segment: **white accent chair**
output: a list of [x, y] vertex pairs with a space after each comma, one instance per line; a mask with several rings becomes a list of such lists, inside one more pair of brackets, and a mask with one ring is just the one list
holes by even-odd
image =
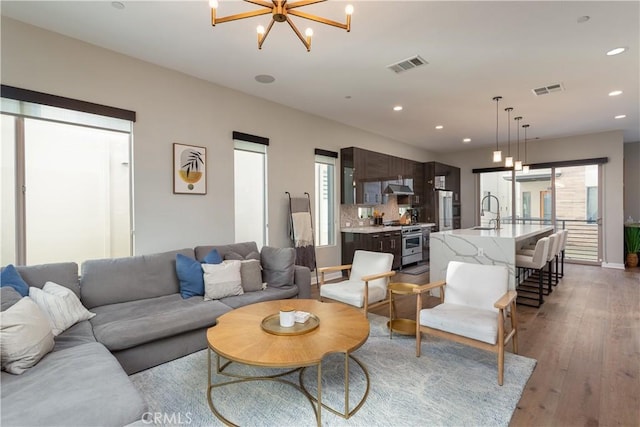
[[[421, 355], [421, 334], [425, 333], [496, 353], [498, 357], [498, 384], [503, 385], [504, 367], [504, 347], [511, 339], [514, 353], [518, 352], [517, 346], [516, 291], [508, 291], [508, 270], [506, 266], [483, 265], [450, 261], [447, 268], [446, 280], [423, 285], [413, 290], [417, 293], [416, 330], [416, 357]], [[422, 294], [435, 288], [440, 288], [441, 304], [427, 309], [422, 309]], [[511, 327], [505, 329], [505, 323], [509, 310]]]
[[[389, 280], [396, 272], [392, 270], [393, 254], [360, 250], [355, 250], [353, 264], [319, 268], [320, 278], [320, 298], [321, 302], [326, 298], [360, 308], [367, 314], [369, 309], [387, 303], [388, 299], [387, 287]], [[348, 279], [342, 282], [325, 284], [325, 272], [349, 271]]]

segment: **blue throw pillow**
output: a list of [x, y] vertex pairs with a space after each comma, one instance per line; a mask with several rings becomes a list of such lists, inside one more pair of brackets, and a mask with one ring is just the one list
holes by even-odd
[[176, 254], [176, 272], [180, 282], [180, 294], [184, 299], [195, 296], [204, 296], [204, 286], [203, 273], [200, 262], [181, 254]]
[[222, 258], [217, 250], [218, 249], [213, 249], [204, 257], [203, 262], [207, 264], [219, 264], [223, 262]]
[[28, 296], [29, 292], [29, 286], [22, 278], [12, 263], [1, 269], [0, 276], [1, 287], [9, 286], [13, 288], [22, 296]]

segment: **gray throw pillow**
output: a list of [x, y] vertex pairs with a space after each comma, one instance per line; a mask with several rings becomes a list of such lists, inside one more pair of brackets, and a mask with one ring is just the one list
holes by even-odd
[[3, 312], [12, 306], [19, 301], [22, 297], [19, 292], [18, 292], [13, 288], [9, 286], [5, 286], [0, 289], [0, 297], [1, 311]]
[[277, 248], [265, 246], [261, 249], [261, 262], [263, 269], [263, 277], [268, 286], [275, 287], [280, 287], [293, 284], [294, 280], [295, 264], [295, 260], [296, 254], [294, 248]]
[[231, 251], [226, 254], [225, 255], [225, 260], [242, 260], [240, 261], [247, 260], [260, 260], [260, 255], [257, 251], [253, 251], [244, 256], [236, 252]]
[[261, 291], [263, 288], [262, 273], [262, 269], [259, 260], [252, 259], [241, 261], [241, 271], [240, 269], [242, 283], [242, 287], [245, 292], [250, 292]]

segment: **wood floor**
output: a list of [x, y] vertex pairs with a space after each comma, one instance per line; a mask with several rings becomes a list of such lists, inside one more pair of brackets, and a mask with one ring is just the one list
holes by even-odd
[[[511, 426], [640, 426], [640, 268], [626, 271], [579, 265], [566, 264], [565, 276], [540, 308], [518, 306], [519, 346], [520, 354], [537, 360], [537, 365], [527, 385], [511, 421]], [[415, 319], [415, 298], [405, 297], [397, 301], [398, 315]], [[393, 280], [414, 283], [428, 283], [428, 273], [417, 276], [397, 274]], [[377, 314], [388, 316], [388, 306], [371, 310]], [[429, 298], [423, 305], [432, 307], [440, 300]], [[313, 297], [318, 298], [318, 290], [313, 286]]]

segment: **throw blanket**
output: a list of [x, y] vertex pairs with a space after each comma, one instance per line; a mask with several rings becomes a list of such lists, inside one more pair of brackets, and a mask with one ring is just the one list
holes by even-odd
[[292, 214], [293, 224], [294, 243], [295, 247], [301, 247], [313, 245], [313, 241], [311, 221], [311, 215], [307, 212], [298, 212]]
[[291, 232], [292, 238], [296, 252], [296, 265], [306, 266], [312, 270], [316, 269], [315, 249], [313, 243], [313, 232], [311, 222], [311, 214], [307, 211], [302, 212], [295, 212], [291, 214], [292, 221], [291, 222]]

